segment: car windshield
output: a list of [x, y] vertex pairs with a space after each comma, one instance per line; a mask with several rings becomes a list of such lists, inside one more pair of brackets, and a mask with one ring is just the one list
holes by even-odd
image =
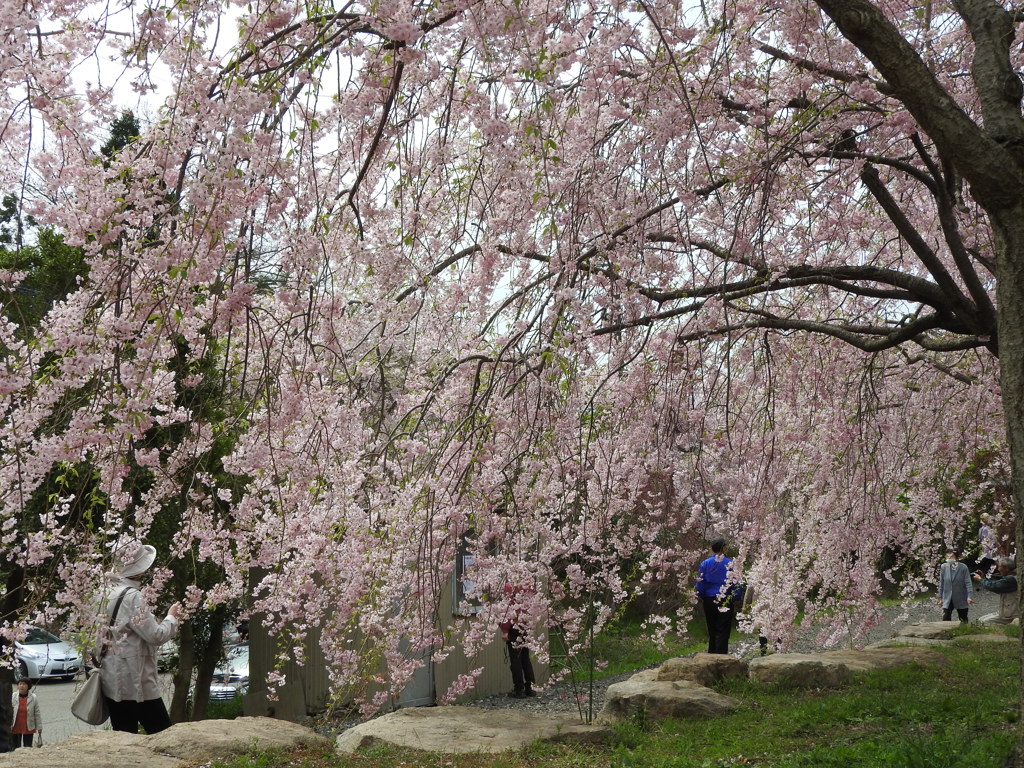
[[248, 645], [239, 645], [226, 648], [226, 653], [227, 661], [218, 668], [215, 674], [247, 674], [249, 650]]
[[54, 635], [41, 629], [32, 627], [28, 629], [27, 637], [21, 642], [26, 645], [41, 645], [61, 642], [60, 639]]

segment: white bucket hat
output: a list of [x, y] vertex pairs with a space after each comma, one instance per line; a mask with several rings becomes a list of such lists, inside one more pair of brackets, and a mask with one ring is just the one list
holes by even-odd
[[113, 549], [116, 574], [122, 578], [132, 578], [146, 572], [154, 564], [156, 557], [156, 551], [153, 546], [144, 544], [134, 539], [119, 544]]

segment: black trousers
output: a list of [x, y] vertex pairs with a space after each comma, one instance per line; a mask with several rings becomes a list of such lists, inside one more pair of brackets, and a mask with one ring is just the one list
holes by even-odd
[[107, 698], [107, 702], [112, 730], [133, 733], [138, 733], [140, 725], [147, 734], [157, 733], [170, 727], [171, 722], [163, 700], [159, 698], [140, 702], [127, 700], [118, 702]]
[[530, 690], [535, 682], [535, 677], [530, 656], [530, 649], [525, 646], [518, 646], [517, 642], [521, 633], [514, 627], [509, 634], [509, 638], [506, 644], [513, 681], [514, 691], [520, 693]]
[[708, 653], [717, 654], [727, 654], [730, 634], [735, 613], [735, 609], [731, 607], [727, 610], [721, 610], [722, 605], [716, 597], [703, 597], [702, 601], [708, 632]]
[[[960, 622], [964, 623], [968, 622], [968, 608], [960, 609], [956, 609]], [[950, 621], [952, 616], [953, 606], [943, 608], [943, 621]]]
[[22, 747], [32, 747], [34, 734], [14, 734], [12, 733], [10, 737], [11, 749], [12, 750]]

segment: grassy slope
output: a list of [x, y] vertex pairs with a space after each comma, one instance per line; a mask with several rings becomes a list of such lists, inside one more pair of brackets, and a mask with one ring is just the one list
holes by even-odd
[[797, 691], [745, 681], [730, 681], [718, 689], [743, 701], [745, 705], [733, 716], [717, 720], [624, 723], [617, 728], [618, 743], [604, 748], [538, 744], [514, 754], [498, 756], [425, 754], [390, 748], [375, 750], [351, 758], [316, 752], [267, 753], [213, 764], [212, 768], [518, 768], [708, 768], [723, 766], [771, 766], [775, 768], [871, 768], [892, 766], [896, 768], [1001, 768], [1012, 747], [1014, 735], [1018, 646], [1014, 643], [978, 643], [966, 639], [955, 647], [943, 649], [951, 664], [943, 668], [913, 666], [895, 671], [858, 676], [852, 684], [840, 690]]

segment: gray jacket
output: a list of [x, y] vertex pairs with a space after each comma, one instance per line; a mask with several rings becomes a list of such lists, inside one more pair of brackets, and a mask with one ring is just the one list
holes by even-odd
[[[120, 579], [109, 587], [97, 602], [97, 615], [102, 624], [101, 639], [110, 645], [101, 665], [102, 673], [101, 679], [103, 695], [114, 701], [134, 701], [139, 702], [161, 698], [157, 666], [157, 655], [159, 648], [177, 633], [178, 621], [169, 615], [161, 621], [156, 620], [135, 580]], [[125, 587], [129, 588], [119, 608], [112, 627], [108, 626], [118, 598]]]
[[969, 571], [966, 565], [961, 562], [951, 563], [947, 561], [943, 563], [940, 569], [939, 588], [939, 595], [941, 599], [943, 608], [949, 608], [964, 609], [968, 608], [967, 599], [973, 599], [973, 586]]

